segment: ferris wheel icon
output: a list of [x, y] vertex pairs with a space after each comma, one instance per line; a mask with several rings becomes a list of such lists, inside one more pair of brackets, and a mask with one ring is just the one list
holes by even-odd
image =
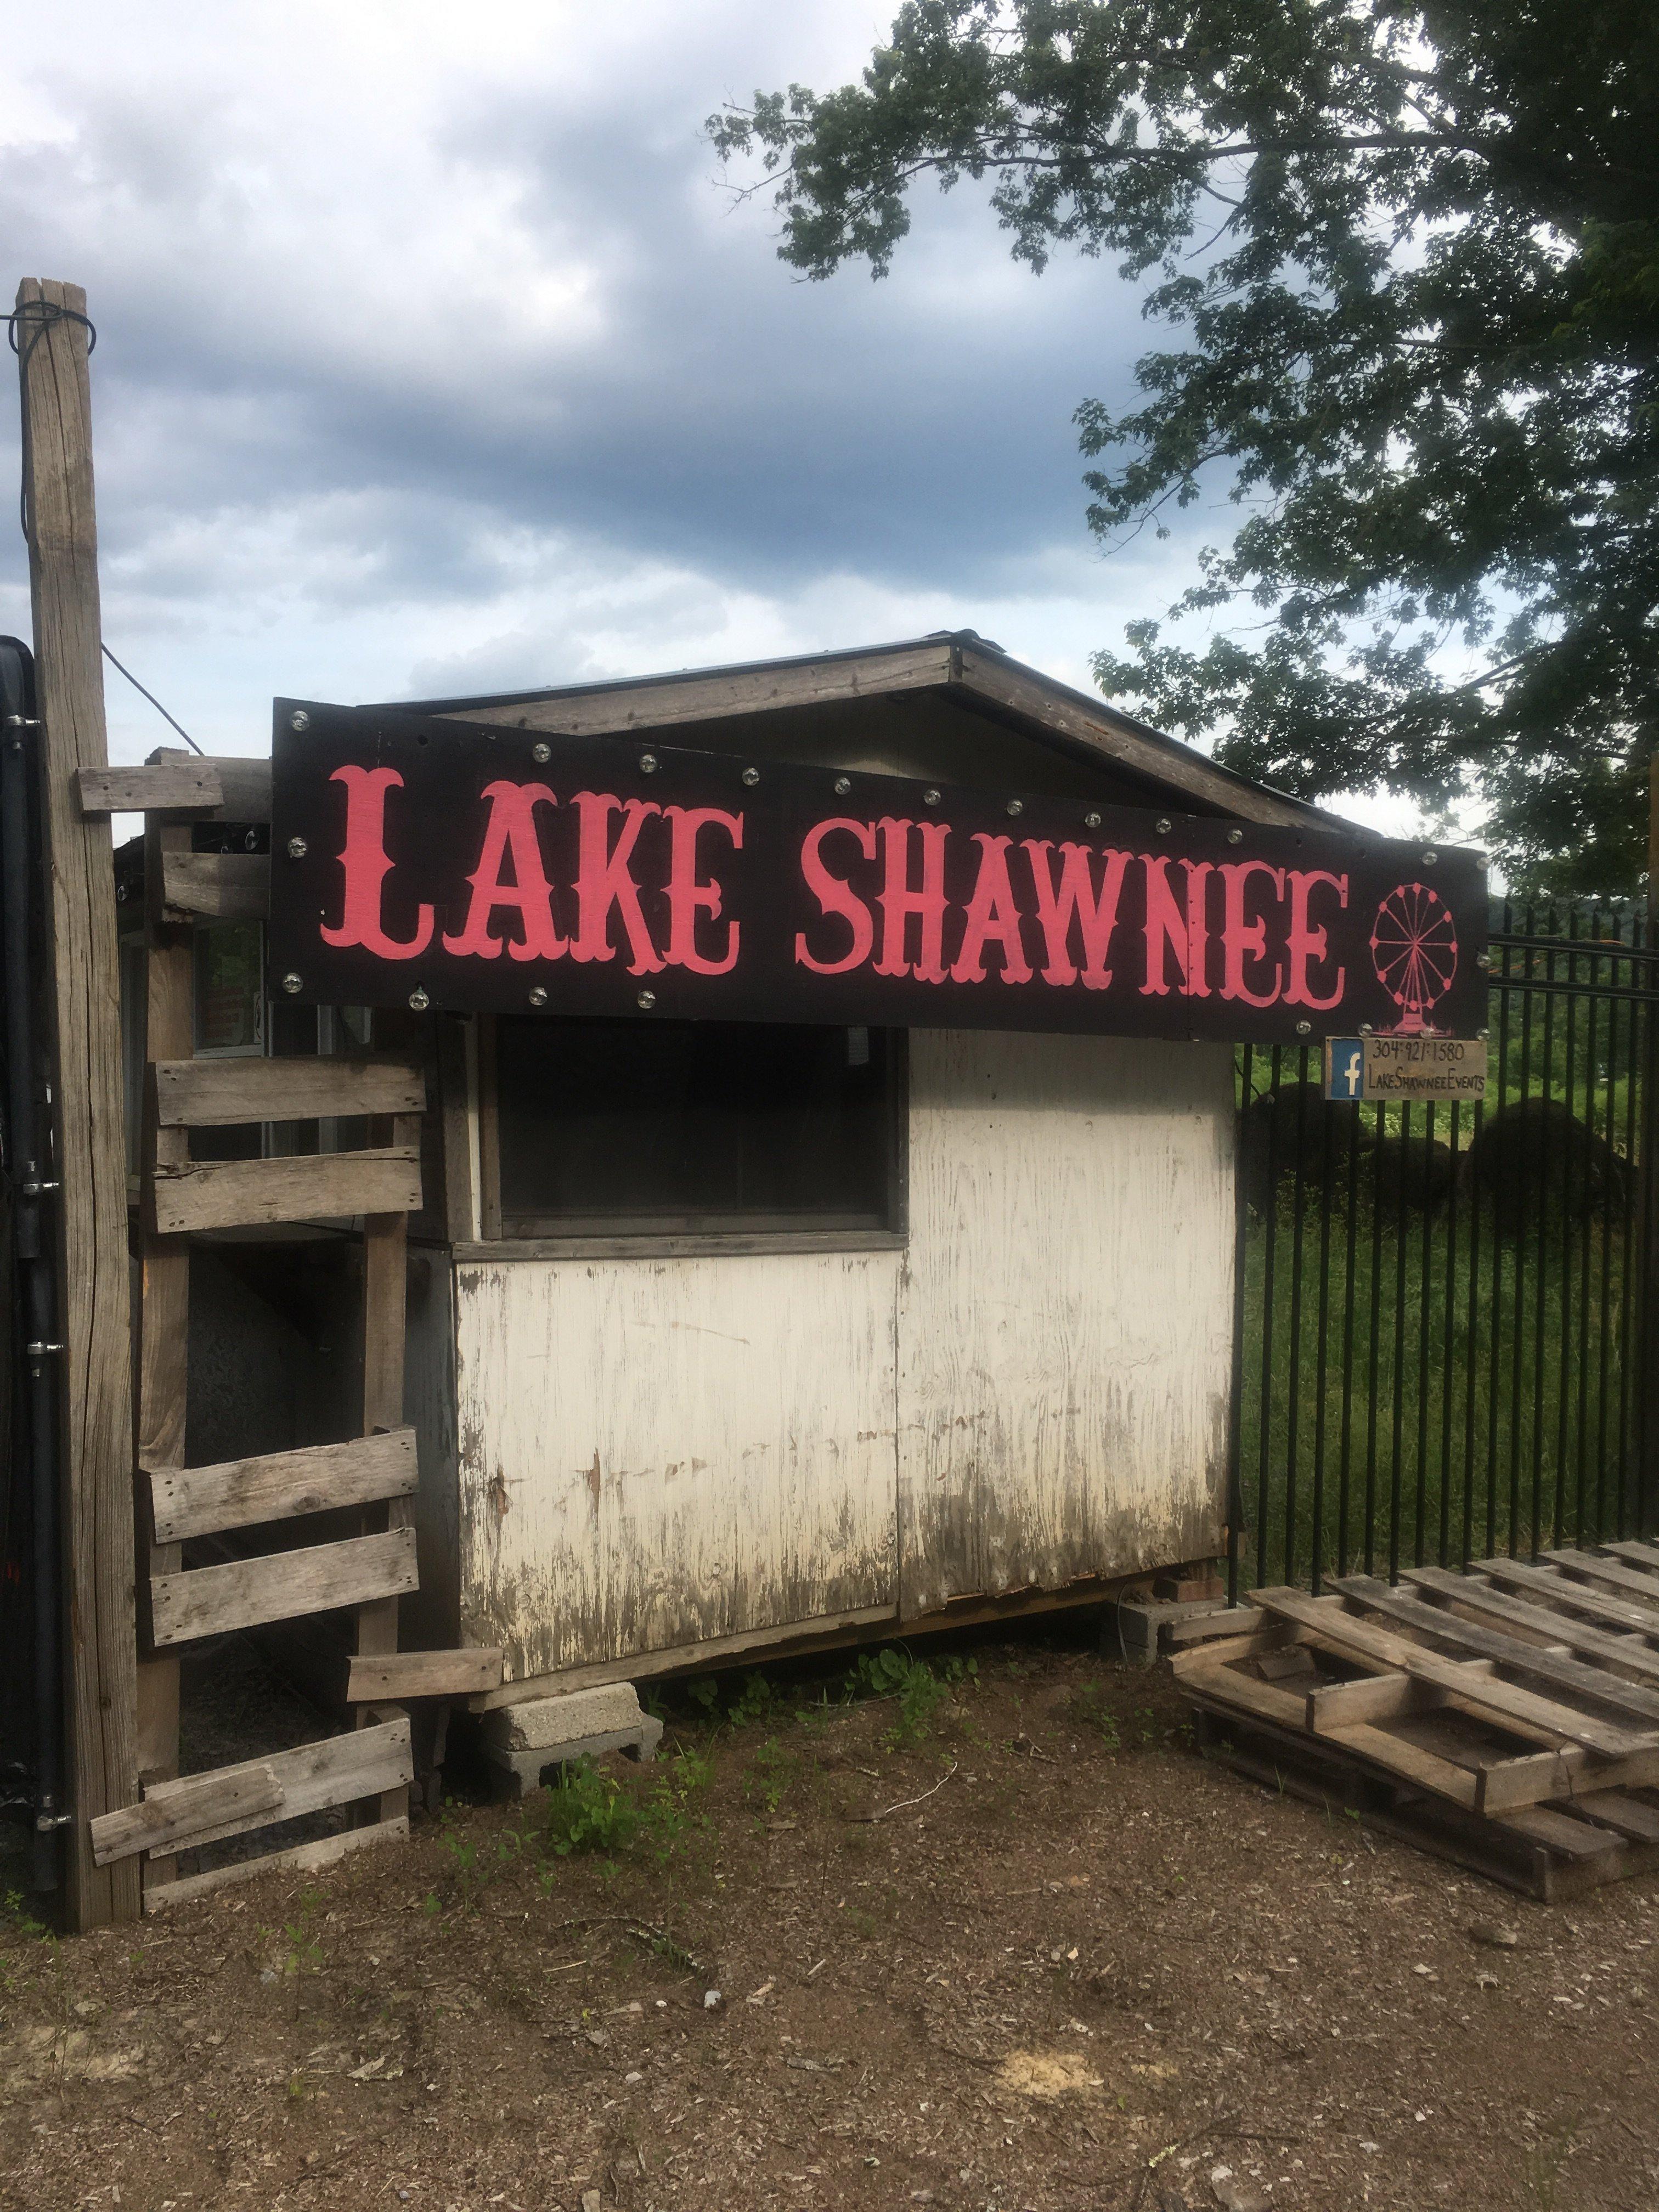
[[1401, 1011], [1400, 1030], [1410, 1032], [1426, 1029], [1428, 1013], [1450, 987], [1457, 969], [1458, 945], [1454, 919], [1443, 899], [1421, 882], [1399, 885], [1380, 902], [1370, 939], [1370, 951], [1377, 978]]

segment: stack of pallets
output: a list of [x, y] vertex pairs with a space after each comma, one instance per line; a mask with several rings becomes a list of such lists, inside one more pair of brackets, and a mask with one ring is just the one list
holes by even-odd
[[1545, 1553], [1535, 1565], [1491, 1559], [1461, 1574], [1433, 1567], [1408, 1570], [1398, 1588], [1366, 1576], [1342, 1577], [1322, 1597], [1289, 1589], [1256, 1590], [1244, 1607], [1181, 1625], [1173, 1665], [1195, 1705], [1205, 1748], [1268, 1785], [1358, 1814], [1364, 1821], [1547, 1901], [1659, 1866], [1659, 1545], [1626, 1542]]

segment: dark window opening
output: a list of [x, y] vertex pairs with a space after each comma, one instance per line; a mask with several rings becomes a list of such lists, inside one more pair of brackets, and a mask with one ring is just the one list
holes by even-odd
[[495, 1097], [501, 1233], [506, 1237], [749, 1230], [900, 1231], [903, 1226], [903, 1033], [856, 1028], [713, 1023], [501, 1018], [495, 1026]]

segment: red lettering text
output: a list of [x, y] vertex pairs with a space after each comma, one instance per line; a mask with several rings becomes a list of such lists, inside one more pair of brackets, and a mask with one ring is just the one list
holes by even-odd
[[952, 981], [978, 982], [985, 981], [984, 951], [988, 943], [995, 943], [1000, 950], [1000, 974], [1005, 983], [1021, 984], [1030, 981], [1032, 971], [1024, 954], [1020, 935], [1020, 920], [1007, 868], [1008, 837], [975, 832], [974, 841], [981, 849], [979, 870], [966, 912], [964, 934], [957, 957], [950, 972]]
[[1209, 862], [1182, 861], [1187, 880], [1184, 913], [1167, 878], [1168, 861], [1160, 856], [1144, 857], [1146, 882], [1146, 979], [1141, 988], [1142, 995], [1168, 994], [1167, 955], [1173, 949], [1178, 963], [1181, 992], [1190, 998], [1209, 995], [1205, 970], [1207, 939], [1205, 909], [1207, 880], [1212, 871]]
[[[913, 974], [918, 981], [935, 984], [946, 980], [942, 958], [944, 919], [947, 905], [945, 886], [945, 855], [949, 825], [883, 817], [878, 824], [882, 838], [885, 882], [878, 899], [883, 911], [881, 955], [872, 972], [890, 977]], [[919, 834], [921, 849], [921, 884], [911, 890], [908, 880], [909, 837], [913, 828]], [[920, 954], [914, 966], [908, 961], [906, 947], [907, 921], [914, 915], [921, 923]]]
[[1078, 970], [1069, 951], [1073, 919], [1079, 922], [1085, 961], [1081, 977], [1085, 989], [1098, 990], [1109, 987], [1113, 972], [1105, 963], [1116, 923], [1119, 900], [1129, 854], [1109, 848], [1104, 853], [1104, 868], [1098, 896], [1092, 889], [1091, 848], [1068, 842], [1061, 845], [1062, 865], [1058, 888], [1054, 879], [1049, 842], [1027, 839], [1023, 845], [1030, 862], [1037, 903], [1037, 915], [1048, 951], [1043, 979], [1051, 985], [1068, 985], [1078, 979]]
[[734, 849], [742, 849], [744, 818], [714, 808], [689, 808], [671, 805], [663, 811], [671, 825], [672, 841], [668, 895], [670, 918], [668, 963], [708, 976], [729, 973], [738, 960], [740, 924], [734, 920], [727, 924], [725, 952], [720, 959], [706, 957], [697, 951], [696, 938], [696, 918], [701, 912], [716, 919], [722, 912], [722, 893], [719, 884], [698, 878], [696, 844], [700, 831], [713, 826], [726, 833]]
[[1275, 966], [1272, 988], [1262, 994], [1252, 991], [1246, 983], [1245, 960], [1259, 961], [1266, 953], [1267, 926], [1261, 918], [1248, 919], [1244, 907], [1249, 878], [1257, 874], [1270, 880], [1278, 896], [1283, 897], [1285, 872], [1257, 860], [1237, 863], [1222, 863], [1219, 871], [1224, 884], [1224, 975], [1221, 996], [1259, 1007], [1273, 1005], [1280, 996], [1284, 983], [1283, 963]]
[[344, 849], [339, 856], [345, 873], [341, 927], [320, 928], [323, 941], [338, 947], [362, 945], [377, 957], [388, 960], [411, 960], [425, 950], [433, 934], [434, 917], [431, 904], [418, 906], [414, 937], [399, 942], [386, 936], [383, 926], [383, 885], [393, 865], [384, 849], [384, 815], [386, 790], [403, 787], [404, 776], [394, 769], [346, 765], [336, 769], [329, 780], [343, 783], [348, 794]]
[[[580, 818], [579, 855], [577, 878], [578, 933], [569, 949], [576, 962], [610, 961], [616, 954], [608, 935], [612, 908], [621, 915], [629, 945], [631, 975], [655, 972], [665, 965], [652, 941], [640, 904], [640, 889], [632, 877], [630, 865], [642, 822], [662, 811], [655, 803], [633, 799], [623, 801], [611, 794], [581, 792], [572, 798]], [[619, 811], [623, 817], [613, 847], [610, 839], [610, 817]]]
[[1290, 920], [1288, 937], [1289, 978], [1285, 994], [1286, 1002], [1329, 1011], [1340, 1002], [1346, 984], [1346, 970], [1338, 966], [1331, 994], [1322, 998], [1313, 994], [1308, 972], [1310, 962], [1324, 961], [1328, 956], [1328, 936], [1324, 927], [1310, 925], [1309, 908], [1315, 887], [1326, 884], [1336, 891], [1338, 908], [1346, 909], [1348, 901], [1348, 878], [1325, 871], [1287, 871], [1290, 890]]
[[811, 953], [804, 933], [796, 935], [794, 951], [795, 963], [817, 974], [841, 974], [858, 967], [868, 958], [873, 946], [874, 926], [870, 908], [844, 881], [830, 873], [822, 856], [823, 841], [832, 833], [850, 833], [866, 860], [875, 859], [876, 835], [874, 824], [834, 817], [815, 824], [804, 840], [801, 854], [802, 876], [826, 916], [835, 915], [848, 922], [851, 932], [849, 948], [841, 959], [822, 962]]
[[[543, 783], [520, 785], [502, 781], [489, 784], [482, 793], [491, 809], [477, 867], [468, 879], [473, 889], [465, 924], [460, 933], [443, 936], [444, 950], [454, 955], [497, 959], [504, 940], [492, 934], [489, 924], [498, 906], [518, 915], [521, 936], [507, 943], [512, 957], [520, 961], [554, 959], [567, 951], [566, 941], [555, 930], [550, 888], [543, 861], [534, 813], [537, 803], [556, 804], [552, 792]], [[513, 880], [502, 878], [502, 862], [510, 855]]]

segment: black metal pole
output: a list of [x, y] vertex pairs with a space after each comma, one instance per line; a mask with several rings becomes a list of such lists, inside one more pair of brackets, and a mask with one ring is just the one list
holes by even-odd
[[35, 1784], [34, 1882], [38, 1890], [56, 1889], [60, 1885], [63, 1768], [56, 1385], [51, 1369], [53, 1297], [50, 1261], [41, 1232], [41, 1196], [52, 1186], [36, 1094], [33, 944], [36, 842], [31, 833], [32, 743], [34, 727], [33, 664], [27, 648], [14, 639], [0, 639], [0, 878], [3, 881], [8, 1125], [17, 1273], [16, 1319], [23, 1334], [33, 1549], [32, 1586]]

